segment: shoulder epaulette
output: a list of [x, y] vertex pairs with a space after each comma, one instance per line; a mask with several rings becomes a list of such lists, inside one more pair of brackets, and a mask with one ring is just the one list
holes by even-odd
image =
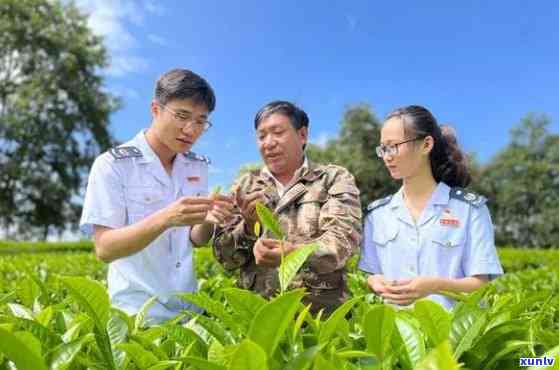
[[455, 187], [451, 189], [450, 196], [451, 199], [456, 199], [467, 203], [475, 207], [479, 207], [487, 202], [487, 198], [483, 196], [474, 193], [459, 187]]
[[188, 153], [184, 154], [184, 156], [188, 159], [204, 162], [208, 164], [211, 164], [211, 161], [207, 156], [199, 155], [191, 151]]
[[125, 159], [127, 158], [142, 157], [143, 155], [142, 153], [137, 147], [133, 146], [119, 146], [121, 147], [110, 148], [109, 152], [115, 160]]
[[391, 200], [392, 199], [392, 195], [385, 197], [374, 201], [367, 206], [367, 212], [370, 212], [377, 208], [387, 205]]

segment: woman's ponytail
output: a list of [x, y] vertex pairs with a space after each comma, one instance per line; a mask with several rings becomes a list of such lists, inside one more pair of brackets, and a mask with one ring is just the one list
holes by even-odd
[[452, 187], [467, 187], [471, 181], [471, 176], [468, 167], [468, 159], [459, 146], [457, 140], [455, 130], [451, 127], [447, 125], [441, 125], [440, 128], [442, 140], [446, 155], [433, 166], [434, 176], [437, 181], [442, 181]]

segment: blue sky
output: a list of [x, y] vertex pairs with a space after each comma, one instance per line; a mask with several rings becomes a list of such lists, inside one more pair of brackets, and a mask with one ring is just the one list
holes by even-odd
[[210, 118], [214, 125], [194, 147], [194, 151], [207, 155], [213, 160], [209, 185], [230, 184], [241, 164], [259, 161], [252, 124], [255, 112], [264, 104], [275, 99], [291, 100], [303, 108], [311, 118], [311, 142], [320, 143], [337, 134], [342, 114], [347, 106], [362, 102], [370, 104], [380, 119], [397, 106], [416, 104], [427, 106], [441, 122], [453, 124], [465, 150], [476, 153], [479, 159], [487, 161], [508, 143], [510, 130], [527, 112], [545, 112], [554, 120], [550, 131], [559, 132], [559, 4], [555, 1], [478, 1], [456, 2], [430, 1], [272, 1], [229, 1], [77, 0], [78, 6], [90, 14], [89, 22], [94, 31], [104, 36], [111, 56], [111, 64], [105, 71], [107, 89], [121, 98], [125, 106], [111, 117], [112, 133], [119, 141], [126, 141], [150, 123], [149, 106], [155, 81], [162, 72], [175, 67], [188, 68], [204, 76], [214, 87], [217, 97], [217, 108]]

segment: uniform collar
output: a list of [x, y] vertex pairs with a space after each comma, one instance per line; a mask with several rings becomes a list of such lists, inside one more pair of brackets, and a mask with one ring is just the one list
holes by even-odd
[[[147, 141], [146, 137], [147, 129], [142, 129], [134, 138], [131, 143], [138, 148], [142, 152], [143, 156], [139, 158], [139, 162], [145, 163], [149, 163], [155, 161], [161, 161], [157, 155], [151, 147]], [[189, 160], [185, 155], [189, 153], [178, 153], [175, 158], [182, 162], [188, 162]]]
[[150, 146], [145, 136], [147, 130], [145, 129], [140, 131], [132, 141], [132, 144], [136, 146], [142, 153], [142, 157], [138, 158], [138, 162], [146, 164], [147, 171], [153, 175], [155, 179], [161, 183], [166, 186], [170, 185], [171, 178], [169, 176], [165, 171], [161, 162], [158, 156]]
[[[443, 182], [439, 182], [433, 192], [429, 201], [427, 205], [448, 205], [450, 198], [450, 194], [451, 188]], [[389, 204], [391, 208], [395, 208], [403, 206], [405, 207], [403, 196], [403, 187], [401, 187], [397, 193], [393, 196]]]
[[392, 197], [388, 205], [397, 218], [401, 221], [414, 227], [414, 222], [408, 210], [405, 205], [403, 197], [403, 188], [401, 187], [397, 193]]
[[448, 205], [450, 198], [450, 193], [451, 189], [448, 185], [443, 182], [439, 182], [432, 195], [430, 203], [436, 205]]
[[142, 157], [137, 161], [144, 163], [149, 163], [159, 159], [157, 155], [149, 145], [145, 136], [147, 129], [142, 129], [134, 138], [131, 143], [136, 146], [142, 153]]
[[[439, 182], [432, 194], [430, 199], [422, 213], [421, 217], [418, 221], [418, 225], [420, 226], [426, 223], [436, 215], [437, 211], [434, 206], [444, 206], [448, 205], [450, 197], [450, 187], [443, 182]], [[415, 225], [411, 217], [410, 213], [406, 207], [404, 200], [403, 187], [401, 187], [397, 193], [392, 197], [389, 206], [397, 215], [401, 220], [411, 225]]]

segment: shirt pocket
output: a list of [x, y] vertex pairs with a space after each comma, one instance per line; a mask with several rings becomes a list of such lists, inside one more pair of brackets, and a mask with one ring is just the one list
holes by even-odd
[[310, 238], [319, 231], [319, 218], [322, 207], [327, 199], [327, 195], [321, 192], [307, 192], [297, 201], [297, 231], [301, 234], [307, 234]]
[[398, 228], [375, 228], [372, 235], [372, 239], [375, 244], [381, 247], [385, 247], [395, 240], [398, 234]]
[[[206, 185], [200, 180], [194, 181], [186, 181], [182, 186], [180, 195], [183, 196], [193, 197], [208, 196], [208, 190]], [[193, 177], [199, 178], [197, 175]]]
[[373, 247], [376, 251], [377, 256], [380, 264], [383, 271], [386, 271], [386, 267], [390, 265], [390, 258], [396, 252], [394, 247], [397, 240], [398, 233], [399, 229], [395, 227], [385, 228], [381, 228], [376, 227], [373, 231], [372, 239], [373, 241]]
[[442, 227], [435, 228], [434, 232], [432, 236], [432, 240], [434, 244], [442, 248], [453, 249], [459, 247], [465, 243], [465, 230], [462, 228], [456, 228], [444, 227], [440, 226]]
[[445, 262], [441, 262], [448, 266], [452, 265], [452, 269], [455, 269], [459, 267], [453, 265], [459, 264], [464, 252], [464, 247], [466, 243], [466, 232], [465, 228], [454, 228], [447, 226], [438, 226], [434, 231], [431, 239], [437, 258]]
[[162, 208], [164, 200], [163, 192], [155, 187], [151, 186], [145, 186], [139, 187], [130, 187], [126, 189], [125, 194], [129, 219], [132, 223], [140, 220]]

